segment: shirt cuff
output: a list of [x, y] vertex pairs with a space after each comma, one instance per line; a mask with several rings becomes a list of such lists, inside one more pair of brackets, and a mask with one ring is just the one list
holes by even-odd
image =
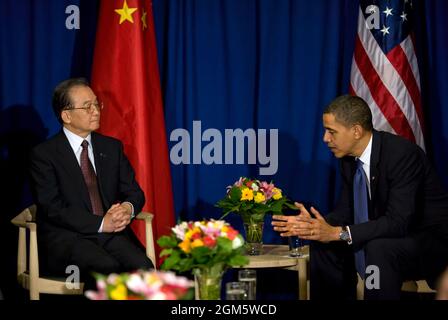
[[126, 201], [122, 203], [126, 203], [130, 205], [131, 209], [131, 218], [132, 220], [135, 216], [134, 208], [132, 204], [133, 203], [131, 203], [127, 201]]
[[347, 227], [346, 227], [349, 234], [349, 241], [347, 242], [350, 246], [352, 243], [352, 238], [350, 228], [348, 225]]
[[103, 231], [104, 218], [103, 218], [99, 229], [98, 232], [98, 233], [102, 233]]

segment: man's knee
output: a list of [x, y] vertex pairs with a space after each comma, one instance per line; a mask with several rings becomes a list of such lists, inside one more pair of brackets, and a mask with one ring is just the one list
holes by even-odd
[[397, 248], [396, 244], [393, 239], [374, 239], [366, 243], [364, 248], [367, 262], [375, 264], [380, 264], [385, 261], [389, 261], [392, 262], [394, 258], [397, 254]]
[[95, 261], [95, 262], [91, 267], [92, 270], [96, 272], [104, 274], [117, 273], [122, 272], [120, 263], [113, 258], [111, 257], [102, 257], [102, 259]]
[[146, 270], [155, 268], [151, 260], [144, 254], [140, 254], [135, 256], [127, 263], [129, 264], [124, 267], [128, 269], [128, 271], [141, 269]]

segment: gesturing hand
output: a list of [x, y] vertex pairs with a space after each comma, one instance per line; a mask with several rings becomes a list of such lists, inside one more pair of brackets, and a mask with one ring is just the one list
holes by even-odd
[[324, 242], [339, 240], [340, 227], [334, 227], [328, 224], [318, 211], [313, 207], [311, 207], [311, 212], [315, 218], [312, 218], [310, 214], [303, 204], [299, 203], [295, 203], [300, 212], [299, 215], [293, 216], [274, 215], [272, 225], [274, 226], [274, 230], [280, 232], [281, 237], [294, 236], [298, 236], [303, 239], [310, 240], [314, 240]]

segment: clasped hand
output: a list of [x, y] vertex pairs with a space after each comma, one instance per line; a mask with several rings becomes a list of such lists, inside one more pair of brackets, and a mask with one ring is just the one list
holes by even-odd
[[299, 209], [299, 214], [295, 216], [273, 215], [272, 225], [274, 230], [280, 232], [281, 237], [293, 236], [297, 236], [303, 239], [310, 240], [314, 240], [322, 242], [327, 242], [337, 240], [339, 239], [339, 234], [338, 227], [334, 227], [328, 224], [318, 211], [312, 206], [310, 212], [314, 215], [314, 219], [303, 204], [295, 202], [295, 206]]
[[127, 203], [122, 203], [120, 204], [116, 204], [112, 205], [105, 215], [104, 217], [103, 232], [119, 232], [125, 229], [128, 224], [130, 223], [131, 219], [131, 210], [132, 212], [131, 206]]

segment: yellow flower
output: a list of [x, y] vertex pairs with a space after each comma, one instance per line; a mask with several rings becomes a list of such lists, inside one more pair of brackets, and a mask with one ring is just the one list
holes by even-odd
[[242, 191], [241, 201], [248, 200], [250, 201], [253, 200], [253, 192], [252, 190], [248, 188], [244, 188]]
[[254, 200], [256, 203], [260, 203], [264, 201], [265, 201], [265, 197], [261, 192], [257, 192], [256, 196], [255, 196]]
[[221, 232], [227, 232], [229, 230], [228, 226], [224, 226], [223, 228], [222, 226]]
[[185, 240], [178, 244], [178, 245], [181, 249], [183, 251], [186, 253], [190, 253], [191, 249], [190, 241], [185, 239]]
[[191, 230], [189, 230], [185, 233], [184, 240], [184, 241], [186, 240], [190, 240], [192, 235], [193, 235], [193, 230], [189, 229]]
[[127, 297], [127, 289], [125, 285], [123, 284], [118, 284], [114, 289], [110, 291], [110, 295], [112, 300], [125, 300]]
[[282, 198], [282, 193], [280, 189], [276, 188], [274, 188], [273, 191], [274, 195], [273, 193], [273, 198], [274, 200], [278, 200]]
[[191, 247], [194, 248], [202, 246], [204, 246], [204, 244], [202, 240], [200, 239], [196, 239], [191, 243]]

